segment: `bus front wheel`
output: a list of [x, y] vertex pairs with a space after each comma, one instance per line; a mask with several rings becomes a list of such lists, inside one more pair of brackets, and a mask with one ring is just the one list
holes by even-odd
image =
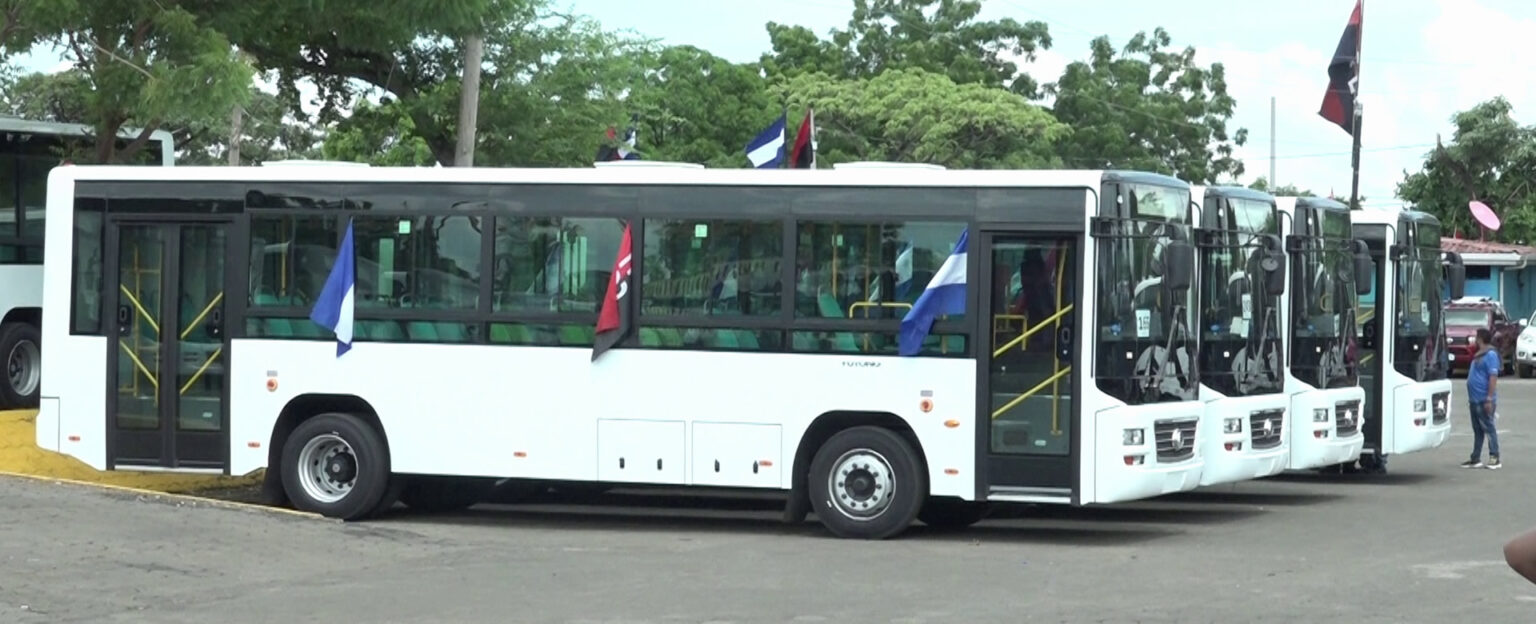
[[860, 426], [837, 433], [821, 446], [812, 462], [809, 478], [813, 506], [818, 519], [835, 535], [846, 538], [869, 539], [884, 539], [900, 533], [911, 525], [927, 496], [927, 475], [913, 446], [900, 435], [886, 428], [871, 426]]
[[379, 504], [390, 491], [390, 473], [387, 447], [382, 436], [369, 424], [350, 414], [324, 413], [304, 421], [296, 427], [285, 442], [282, 457], [282, 477], [284, 488], [295, 508], [343, 520], [360, 520], [380, 511]]

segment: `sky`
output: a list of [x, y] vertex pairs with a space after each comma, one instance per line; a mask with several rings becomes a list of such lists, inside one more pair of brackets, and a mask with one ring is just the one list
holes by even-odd
[[[1164, 26], [1176, 47], [1194, 46], [1198, 64], [1223, 63], [1237, 110], [1227, 129], [1247, 128], [1250, 140], [1236, 152], [1245, 165], [1244, 183], [1269, 175], [1272, 138], [1277, 182], [1347, 197], [1351, 182], [1349, 135], [1316, 114], [1327, 83], [1326, 69], [1355, 0], [1287, 0], [1280, 2], [1233, 2], [1229, 0], [1170, 0], [1156, 3], [1126, 0], [983, 0], [982, 18], [1047, 22], [1054, 44], [1022, 68], [1041, 83], [1054, 81], [1068, 63], [1086, 58], [1092, 38], [1106, 34], [1117, 48], [1137, 32]], [[1507, 97], [1520, 124], [1536, 124], [1536, 54], [1526, 54], [1527, 39], [1536, 33], [1536, 3], [1525, 0], [1373, 0], [1364, 6], [1360, 101], [1364, 109], [1360, 188], [1368, 206], [1398, 204], [1394, 190], [1406, 172], [1417, 171], [1438, 133], [1450, 140], [1452, 114], [1498, 95]], [[822, 35], [847, 23], [853, 0], [553, 0], [555, 5], [593, 17], [610, 29], [624, 29], [671, 44], [693, 45], [735, 62], [754, 61], [771, 48], [764, 25], [769, 21], [803, 25]], [[45, 49], [19, 59], [29, 71], [56, 71], [62, 67], [57, 55]], [[1275, 98], [1275, 132], [1271, 133], [1271, 98]]]

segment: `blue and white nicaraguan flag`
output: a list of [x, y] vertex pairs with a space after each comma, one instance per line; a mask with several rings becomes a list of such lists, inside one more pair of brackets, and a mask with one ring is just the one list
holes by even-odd
[[900, 356], [913, 356], [919, 352], [934, 322], [939, 316], [964, 314], [967, 298], [966, 282], [968, 249], [968, 229], [961, 234], [951, 254], [940, 267], [917, 300], [901, 322], [898, 338]]
[[355, 262], [353, 228], [352, 223], [349, 219], [341, 246], [332, 269], [313, 307], [310, 318], [313, 322], [334, 332], [337, 340], [337, 358], [350, 350], [353, 338], [355, 295]]
[[784, 160], [784, 153], [787, 118], [781, 115], [777, 120], [750, 141], [746, 147], [746, 154], [754, 168], [780, 168]]

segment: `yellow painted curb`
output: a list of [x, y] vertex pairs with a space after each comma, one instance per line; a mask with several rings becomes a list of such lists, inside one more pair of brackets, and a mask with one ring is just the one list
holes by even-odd
[[218, 475], [122, 471], [102, 472], [72, 457], [40, 448], [37, 444], [35, 428], [36, 410], [16, 410], [12, 411], [0, 411], [0, 472], [93, 483], [106, 484], [164, 492], [188, 493], [214, 488], [253, 485], [259, 482], [259, 476], [234, 477]]
[[217, 499], [198, 496], [95, 482], [51, 477], [12, 472], [0, 471], [0, 477], [8, 477], [94, 488], [142, 496], [156, 497], [241, 510], [284, 514], [311, 519], [331, 520], [323, 515], [292, 509]]

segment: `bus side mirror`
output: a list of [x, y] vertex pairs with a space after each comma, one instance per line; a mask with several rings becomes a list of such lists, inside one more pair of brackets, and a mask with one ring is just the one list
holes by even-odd
[[1374, 263], [1369, 254], [1369, 249], [1363, 241], [1356, 240], [1352, 242], [1353, 252], [1353, 262], [1355, 293], [1358, 296], [1368, 295], [1372, 289], [1372, 277], [1375, 271]]
[[1193, 245], [1183, 240], [1173, 240], [1168, 242], [1163, 251], [1163, 265], [1162, 286], [1167, 292], [1174, 293], [1188, 290], [1192, 284], [1192, 274], [1195, 261], [1195, 251]]
[[1265, 293], [1271, 296], [1282, 296], [1285, 291], [1285, 267], [1286, 255], [1283, 249], [1280, 239], [1277, 235], [1267, 234], [1259, 238], [1264, 249], [1261, 253], [1260, 266], [1263, 272]]
[[1451, 299], [1458, 299], [1465, 296], [1465, 283], [1466, 277], [1465, 268], [1459, 253], [1453, 252], [1447, 252], [1445, 260], [1445, 266], [1446, 276], [1449, 287]]

